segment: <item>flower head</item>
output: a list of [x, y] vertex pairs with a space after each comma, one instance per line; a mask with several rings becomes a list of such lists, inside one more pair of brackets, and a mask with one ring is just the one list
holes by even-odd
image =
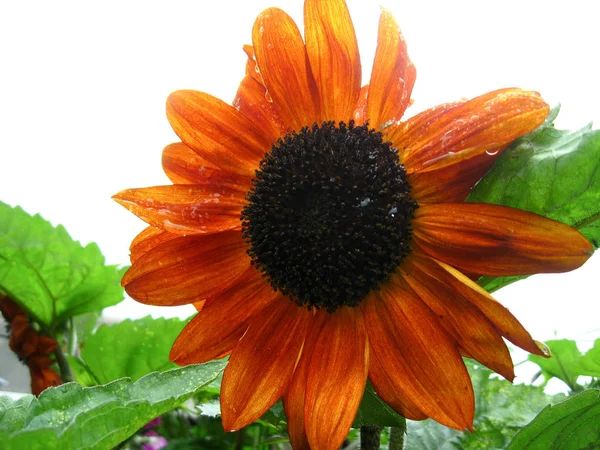
[[222, 382], [221, 405], [224, 429], [235, 430], [252, 423], [282, 396], [294, 448], [338, 449], [351, 426], [368, 378], [381, 398], [402, 415], [412, 419], [432, 418], [455, 429], [471, 428], [474, 408], [473, 390], [461, 356], [471, 357], [512, 380], [513, 366], [503, 337], [529, 352], [544, 353], [514, 316], [471, 280], [477, 275], [513, 275], [572, 270], [584, 263], [593, 250], [588, 240], [570, 227], [530, 213], [500, 206], [464, 202], [471, 189], [510, 142], [540, 125], [550, 110], [538, 93], [506, 88], [470, 100], [441, 105], [401, 122], [410, 99], [416, 73], [397, 25], [388, 11], [382, 12], [370, 84], [361, 87], [361, 63], [352, 23], [344, 0], [305, 0], [304, 39], [290, 16], [275, 7], [262, 12], [254, 24], [246, 71], [232, 106], [203, 92], [177, 91], [167, 99], [167, 117], [182, 142], [165, 147], [162, 166], [174, 185], [125, 190], [114, 198], [151, 225], [131, 243], [132, 266], [122, 281], [128, 293], [140, 302], [157, 305], [195, 304], [199, 312], [180, 334], [171, 351], [171, 359], [182, 365], [231, 355]]

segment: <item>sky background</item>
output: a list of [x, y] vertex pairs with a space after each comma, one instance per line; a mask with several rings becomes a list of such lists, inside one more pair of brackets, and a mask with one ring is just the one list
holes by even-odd
[[[97, 241], [109, 264], [127, 265], [130, 240], [146, 225], [110, 199], [111, 195], [125, 188], [170, 184], [160, 166], [162, 147], [177, 140], [165, 117], [165, 100], [169, 93], [180, 88], [202, 90], [230, 102], [244, 73], [246, 57], [241, 46], [251, 42], [252, 21], [265, 7], [280, 6], [296, 19], [302, 30], [302, 2], [269, 0], [171, 1], [77, 1], [0, 2], [0, 200], [65, 226], [72, 236], [84, 244]], [[473, 97], [498, 88], [513, 86], [540, 91], [550, 105], [563, 104], [557, 127], [572, 129], [600, 119], [600, 72], [597, 55], [600, 47], [597, 19], [600, 8], [596, 2], [511, 1], [497, 2], [433, 2], [348, 0], [358, 38], [363, 62], [363, 83], [368, 82], [375, 47], [380, 4], [393, 12], [406, 37], [410, 56], [417, 68], [417, 80], [413, 94], [415, 101], [407, 116], [439, 103]], [[569, 274], [536, 276], [500, 291], [495, 296], [508, 306], [537, 339], [544, 340], [555, 336], [576, 339], [584, 349], [599, 335], [600, 304], [595, 286], [600, 269], [600, 256], [594, 256], [582, 269]], [[106, 311], [109, 318], [140, 317], [146, 315], [187, 316], [191, 309], [147, 307], [129, 300]]]

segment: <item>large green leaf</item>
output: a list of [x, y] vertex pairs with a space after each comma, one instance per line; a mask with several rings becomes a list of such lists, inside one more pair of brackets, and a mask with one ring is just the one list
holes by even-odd
[[123, 299], [123, 290], [119, 284], [124, 271], [116, 266], [106, 266], [104, 258], [96, 244], [88, 244], [85, 248], [73, 240], [62, 226], [54, 227], [38, 215], [31, 216], [18, 207], [13, 208], [0, 201], [0, 292], [4, 292], [23, 307], [43, 324], [52, 328], [69, 317], [86, 312], [96, 311], [119, 302]]
[[0, 442], [3, 450], [65, 450], [88, 449], [110, 449], [130, 436], [149, 421], [181, 404], [217, 376], [227, 364], [223, 361], [214, 361], [205, 364], [188, 366], [161, 373], [152, 373], [133, 383], [128, 379], [117, 380], [107, 385], [83, 388], [76, 382], [45, 390], [38, 399], [28, 395], [16, 402], [0, 396]]
[[546, 408], [529, 424], [518, 433], [510, 444], [508, 450], [542, 449], [565, 450], [596, 449], [600, 448], [600, 390], [590, 389], [560, 404]]
[[535, 355], [529, 355], [528, 359], [538, 365], [541, 369], [546, 381], [552, 378], [558, 378], [568, 385], [572, 391], [576, 391], [583, 390], [583, 387], [577, 384], [577, 380], [579, 376], [583, 376], [600, 377], [600, 339], [596, 339], [594, 347], [584, 354], [579, 350], [575, 341], [563, 339], [546, 341], [546, 345], [550, 348], [552, 358], [545, 358]]
[[540, 410], [549, 404], [553, 404], [563, 400], [563, 395], [551, 396], [544, 394], [540, 387], [530, 386], [521, 384], [515, 385], [505, 380], [496, 378], [490, 370], [467, 359], [465, 361], [473, 382], [476, 403], [475, 408], [474, 433], [465, 433], [449, 429], [431, 420], [419, 422], [408, 421], [407, 450], [428, 450], [500, 448], [505, 448], [516, 433], [526, 424], [533, 419]]
[[99, 383], [106, 383], [124, 377], [130, 377], [134, 381], [153, 371], [164, 371], [178, 366], [169, 361], [169, 353], [175, 339], [187, 322], [177, 319], [153, 318], [149, 316], [136, 320], [127, 320], [111, 326], [105, 325], [101, 326], [93, 335], [89, 336], [80, 356]]
[[[498, 159], [485, 177], [476, 185], [467, 201], [490, 203], [504, 205], [536, 213], [570, 225], [580, 230], [593, 244], [597, 248], [600, 241], [600, 130], [592, 130], [590, 125], [576, 131], [565, 131], [554, 129], [554, 122], [559, 110], [558, 106], [552, 112], [547, 120], [539, 128], [515, 141]], [[491, 292], [515, 281], [521, 277], [482, 277], [479, 282], [484, 288]]]

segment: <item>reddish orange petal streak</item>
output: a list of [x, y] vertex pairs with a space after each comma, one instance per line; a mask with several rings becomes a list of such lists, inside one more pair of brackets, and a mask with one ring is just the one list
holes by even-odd
[[295, 130], [299, 130], [303, 127], [311, 125], [320, 118], [319, 109], [319, 96], [314, 78], [309, 65], [306, 50], [300, 32], [291, 17], [278, 8], [269, 8], [259, 15], [255, 22], [252, 33], [253, 46], [264, 83], [268, 90], [269, 96], [278, 107], [285, 124]]
[[344, 0], [329, 0], [325, 2], [318, 0], [307, 0], [304, 5], [304, 16], [306, 49], [310, 63], [319, 91], [321, 103], [321, 121], [342, 121], [347, 122], [351, 118], [359, 96], [361, 79], [361, 65], [357, 41], [349, 12]]
[[401, 154], [401, 160], [410, 172], [419, 171], [449, 154], [472, 148], [479, 148], [479, 152], [472, 153], [472, 157], [488, 150], [502, 146], [531, 131], [541, 124], [549, 112], [549, 107], [537, 93], [514, 88], [492, 91], [461, 104], [446, 104], [424, 112], [398, 125], [387, 136]]
[[286, 133], [286, 126], [283, 122], [276, 104], [272, 101], [267, 101], [266, 89], [262, 83], [257, 81], [253, 78], [246, 76], [241, 82], [232, 106], [239, 110], [245, 116], [254, 122], [258, 128], [262, 130], [266, 137], [273, 142]]
[[400, 272], [410, 287], [425, 304], [433, 311], [448, 334], [454, 338], [466, 355], [478, 361], [512, 382], [514, 376], [514, 369], [510, 354], [499, 332], [482, 312], [477, 307], [462, 296], [460, 292], [436, 277], [442, 269], [433, 261], [426, 257], [419, 257], [413, 253], [403, 263], [400, 268]]
[[378, 130], [381, 125], [392, 120], [399, 120], [409, 105], [412, 90], [416, 77], [416, 69], [408, 57], [406, 43], [390, 11], [382, 8], [379, 25], [377, 49], [374, 60], [368, 97], [367, 116], [370, 126]]
[[155, 227], [149, 226], [137, 235], [133, 240], [130, 246], [130, 259], [132, 264], [143, 255], [153, 248], [167, 241], [177, 238], [179, 236]]
[[243, 175], [252, 176], [264, 154], [270, 148], [271, 142], [255, 125], [236, 109], [220, 100], [205, 93], [194, 91], [176, 91], [170, 95], [167, 101], [167, 117], [174, 131], [184, 143], [195, 151], [202, 158], [222, 169]]
[[581, 233], [568, 226], [532, 213], [497, 205], [473, 203], [423, 204], [416, 211], [412, 223], [414, 241], [431, 256], [460, 269], [479, 274], [498, 276], [530, 274], [543, 272], [552, 273], [572, 270], [582, 265], [592, 255], [593, 247]]
[[543, 356], [548, 356], [543, 349], [538, 346], [529, 333], [513, 315], [502, 305], [498, 302], [486, 291], [466, 276], [455, 269], [439, 261], [435, 261], [445, 271], [441, 272], [435, 272], [437, 277], [457, 291], [486, 315], [486, 316], [506, 339], [523, 349], [529, 352]]
[[[446, 333], [430, 309], [418, 298], [396, 285], [390, 284], [363, 302], [363, 309], [373, 358], [377, 358], [379, 365], [371, 368], [370, 377], [376, 391], [384, 400], [394, 404], [400, 398], [405, 398], [426, 415], [447, 426], [458, 429], [471, 428], [474, 414], [474, 398], [470, 378], [454, 341]], [[383, 384], [384, 374], [377, 372], [378, 368], [383, 370], [390, 380]]]
[[237, 185], [197, 184], [195, 185], [172, 185], [124, 190], [113, 196], [113, 199], [146, 222], [153, 226], [175, 234], [186, 235], [212, 233], [234, 229], [241, 229], [240, 215], [245, 202], [245, 191]]
[[201, 312], [188, 323], [175, 341], [170, 354], [170, 359], [180, 365], [202, 363], [216, 358], [221, 355], [229, 353], [235, 346], [247, 328], [250, 319], [270, 304], [279, 296], [263, 278], [255, 268], [251, 266], [235, 285], [205, 304]]
[[305, 403], [305, 424], [308, 438], [311, 448], [327, 450], [339, 449], [350, 429], [365, 389], [369, 359], [365, 326], [360, 309], [343, 307], [327, 317], [314, 348], [308, 371]]
[[329, 314], [323, 310], [315, 312], [302, 352], [302, 355], [287, 389], [283, 396], [283, 403], [288, 424], [288, 432], [292, 446], [294, 450], [310, 450], [304, 419], [305, 413], [305, 395], [307, 387], [308, 370], [316, 342], [324, 323]]
[[305, 308], [299, 307], [281, 295], [277, 300], [253, 318], [246, 333], [233, 351], [224, 373], [221, 391], [221, 410], [223, 426], [226, 431], [237, 430], [250, 424], [260, 417], [281, 397], [291, 378], [302, 348], [312, 314]]
[[172, 306], [192, 303], [219, 294], [236, 283], [236, 279], [250, 267], [250, 259], [246, 253], [246, 246], [240, 231], [227, 231], [213, 234], [183, 236], [163, 243], [141, 256], [124, 275], [122, 283], [128, 294], [139, 302], [161, 306]]
[[379, 361], [375, 354], [371, 351], [369, 365], [369, 378], [379, 396], [392, 408], [404, 417], [411, 420], [423, 420], [429, 417], [421, 411], [418, 406], [413, 403], [410, 399], [397, 389], [394, 379], [387, 374], [383, 366]]

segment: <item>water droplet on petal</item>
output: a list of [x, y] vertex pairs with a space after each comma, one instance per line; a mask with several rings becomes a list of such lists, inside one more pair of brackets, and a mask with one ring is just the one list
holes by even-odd
[[499, 149], [494, 149], [490, 150], [486, 150], [486, 154], [491, 156], [495, 156], [494, 155], [498, 154]]
[[271, 96], [268, 91], [265, 91], [265, 97], [266, 101], [270, 103], [274, 101], [273, 100]]

